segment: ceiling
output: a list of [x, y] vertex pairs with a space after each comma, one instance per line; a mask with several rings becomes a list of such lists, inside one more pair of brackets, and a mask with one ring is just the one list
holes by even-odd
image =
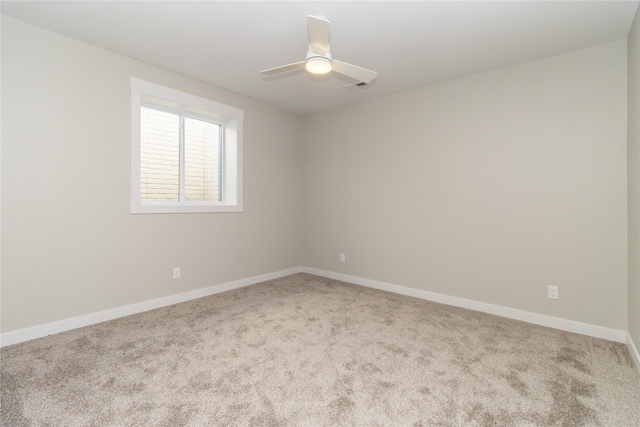
[[[268, 103], [298, 114], [308, 114], [438, 83], [474, 74], [626, 38], [638, 5], [638, 1], [409, 1], [331, 1], [317, 2], [231, 1], [3, 1], [0, 6], [3, 14], [86, 42]], [[302, 70], [266, 79], [259, 71], [303, 60], [307, 50], [306, 15], [325, 15], [331, 22], [331, 52], [334, 58], [379, 72], [378, 77], [368, 87], [345, 86], [352, 81], [333, 75], [313, 78]]]

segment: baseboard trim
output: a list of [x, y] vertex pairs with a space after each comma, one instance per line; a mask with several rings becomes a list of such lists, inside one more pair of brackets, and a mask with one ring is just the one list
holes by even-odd
[[632, 358], [634, 362], [635, 366], [639, 373], [640, 373], [640, 354], [631, 337], [628, 333], [626, 343]]
[[622, 343], [626, 343], [637, 368], [640, 373], [640, 356], [636, 347], [627, 332], [534, 313], [431, 292], [349, 275], [308, 267], [296, 267], [225, 283], [191, 291], [72, 318], [0, 334], [0, 347], [11, 345], [82, 327], [195, 299], [303, 272], [372, 288], [482, 312], [566, 331]]
[[[308, 267], [303, 267], [303, 272], [319, 276], [347, 282], [363, 286], [418, 298], [431, 301], [482, 312], [566, 331], [622, 343], [626, 343], [629, 341], [627, 332], [579, 322], [549, 316], [466, 299], [387, 283], [369, 279]], [[639, 364], [636, 359], [636, 367]]]
[[88, 326], [110, 320], [192, 300], [227, 291], [240, 288], [262, 282], [275, 279], [302, 272], [303, 267], [297, 267], [238, 280], [191, 291], [120, 307], [36, 326], [0, 334], [0, 347], [11, 345], [82, 327]]

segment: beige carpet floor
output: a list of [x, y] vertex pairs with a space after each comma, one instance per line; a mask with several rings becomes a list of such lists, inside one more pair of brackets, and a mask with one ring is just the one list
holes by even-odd
[[304, 274], [292, 276], [0, 349], [1, 426], [491, 426], [640, 426], [640, 378], [624, 345]]

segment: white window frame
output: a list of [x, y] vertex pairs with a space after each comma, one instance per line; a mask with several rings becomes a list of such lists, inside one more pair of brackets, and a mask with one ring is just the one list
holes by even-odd
[[[243, 212], [242, 195], [242, 134], [244, 111], [240, 109], [197, 96], [132, 77], [130, 81], [131, 99], [131, 193], [130, 214], [159, 213], [239, 212]], [[141, 125], [140, 110], [142, 106], [153, 106], [185, 114], [206, 118], [222, 125], [222, 137], [223, 151], [222, 169], [220, 178], [222, 182], [221, 188], [222, 194], [221, 201], [149, 201], [141, 200], [140, 153], [140, 133]]]

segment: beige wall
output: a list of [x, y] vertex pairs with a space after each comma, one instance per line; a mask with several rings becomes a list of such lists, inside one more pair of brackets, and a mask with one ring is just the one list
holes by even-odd
[[[627, 328], [626, 125], [626, 41], [621, 41], [571, 53], [310, 116], [306, 119], [305, 172], [305, 266], [621, 330]], [[547, 285], [559, 286], [560, 300], [547, 299]], [[347, 263], [339, 263], [338, 252], [345, 252]]]
[[[301, 123], [298, 117], [258, 102], [7, 18], [2, 19], [2, 333], [280, 270], [300, 266], [301, 213], [300, 158]], [[129, 78], [133, 76], [241, 108], [245, 110], [244, 139], [244, 213], [129, 215], [130, 167], [130, 103]], [[182, 279], [172, 280], [172, 267], [182, 267]]]
[[[622, 41], [301, 118], [244, 97], [3, 17], [2, 25], [2, 333], [302, 265], [622, 330], [627, 330], [626, 42]], [[244, 109], [244, 213], [236, 214], [129, 215], [129, 80], [132, 75]], [[546, 298], [546, 285], [560, 286], [560, 300], [551, 301]], [[182, 280], [171, 280], [171, 267], [182, 266]], [[638, 307], [629, 301], [630, 317], [637, 316]], [[347, 253], [347, 263], [338, 263], [338, 252]], [[629, 296], [638, 295], [638, 286], [629, 288]]]
[[629, 279], [628, 286], [628, 330], [636, 348], [640, 350], [640, 9], [636, 14], [635, 20], [628, 38], [628, 178], [628, 244], [629, 260], [628, 275]]

